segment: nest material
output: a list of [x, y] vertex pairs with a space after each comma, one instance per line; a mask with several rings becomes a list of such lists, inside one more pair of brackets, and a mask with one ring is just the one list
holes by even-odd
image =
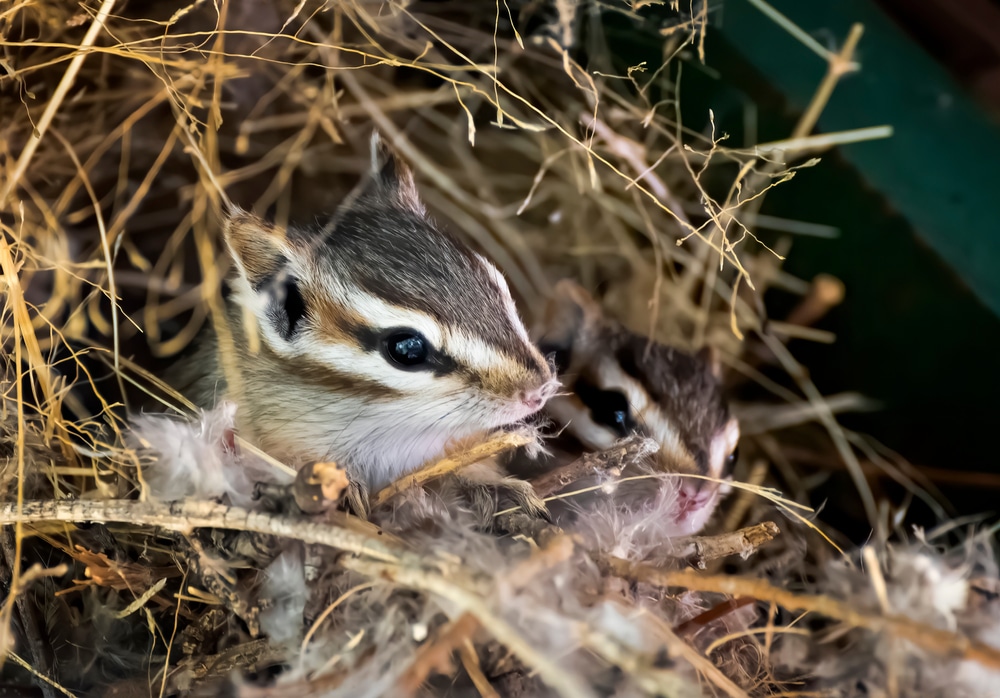
[[[921, 539], [843, 556], [807, 526], [806, 492], [784, 447], [839, 454], [864, 484], [854, 448], [872, 451], [866, 439], [838, 428], [831, 414], [861, 405], [853, 395], [821, 399], [782, 342], [817, 334], [806, 326], [840, 297], [834, 279], [804, 283], [780, 271], [781, 236], [759, 243], [752, 225], [763, 192], [787, 179], [808, 152], [785, 147], [756, 152], [724, 147], [710, 120], [697, 132], [678, 125], [676, 64], [701, 60], [708, 13], [704, 5], [625, 7], [560, 2], [455, 3], [130, 3], [107, 0], [87, 5], [17, 2], [0, 13], [3, 47], [0, 209], [6, 375], [0, 438], [0, 515], [2, 538], [0, 642], [3, 684], [35, 684], [44, 695], [218, 695], [224, 685], [242, 695], [960, 695], [986, 695], [999, 667], [996, 565], [984, 537], [969, 536], [966, 547], [943, 553]], [[419, 488], [400, 489], [374, 526], [319, 506], [308, 518], [299, 482], [245, 451], [237, 457], [222, 437], [233, 415], [222, 410], [183, 424], [163, 417], [127, 422], [137, 394], [177, 404], [155, 376], [191, 342], [217, 305], [226, 263], [217, 239], [219, 212], [227, 200], [271, 214], [279, 223], [307, 221], [330, 211], [358, 177], [372, 124], [412, 163], [432, 213], [499, 263], [529, 318], [552, 281], [566, 275], [603, 290], [604, 307], [632, 328], [681, 347], [715, 345], [729, 367], [734, 392], [762, 385], [772, 398], [737, 405], [745, 435], [738, 490], [721, 510], [712, 538], [664, 541], [656, 526], [673, 503], [670, 478], [655, 480], [656, 495], [641, 506], [615, 495], [612, 473], [605, 492], [579, 505], [573, 524], [535, 544], [477, 533], [462, 509]], [[794, 315], [763, 333], [759, 296], [771, 286], [803, 295]], [[656, 47], [643, 66], [616, 62], [615, 33], [624, 27]], [[780, 465], [787, 501], [760, 487], [770, 461]], [[334, 497], [337, 482], [317, 475], [319, 503]], [[791, 377], [780, 385], [759, 370], [771, 362]], [[861, 489], [866, 512], [876, 520], [875, 498]], [[818, 114], [809, 113], [795, 135], [808, 135]], [[830, 66], [850, 64], [849, 47]]]

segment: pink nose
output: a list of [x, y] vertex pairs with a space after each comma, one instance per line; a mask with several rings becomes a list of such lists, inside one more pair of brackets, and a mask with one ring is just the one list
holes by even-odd
[[540, 393], [536, 392], [534, 393], [530, 393], [524, 396], [521, 400], [526, 407], [534, 411], [540, 410], [545, 405], [545, 398]]
[[546, 385], [536, 389], [523, 391], [518, 395], [519, 401], [532, 411], [538, 411], [544, 406], [551, 393], [550, 386]]

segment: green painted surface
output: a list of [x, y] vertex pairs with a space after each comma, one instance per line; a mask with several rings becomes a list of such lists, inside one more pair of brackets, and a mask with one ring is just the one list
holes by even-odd
[[[890, 123], [897, 130], [895, 139], [853, 145], [825, 153], [821, 163], [768, 193], [763, 212], [782, 217], [835, 226], [842, 231], [837, 239], [796, 237], [785, 268], [806, 280], [824, 271], [845, 281], [848, 298], [819, 325], [838, 335], [833, 346], [796, 342], [791, 346], [823, 393], [857, 390], [884, 403], [884, 411], [842, 417], [844, 424], [873, 435], [917, 464], [958, 470], [996, 471], [1000, 466], [995, 434], [1000, 420], [1000, 324], [995, 266], [1000, 232], [991, 198], [1000, 177], [997, 132], [956, 89], [941, 70], [896, 32], [883, 44], [878, 22], [869, 21], [875, 7], [852, 0], [801, 0], [780, 5], [809, 31], [831, 48], [841, 42], [854, 19], [867, 23], [858, 56], [867, 68], [880, 67], [879, 75], [853, 75], [838, 87], [817, 129], [822, 132]], [[787, 137], [824, 74], [825, 65], [820, 58], [792, 40], [744, 0], [726, 0], [706, 43], [710, 72], [689, 61], [683, 66], [682, 101], [686, 126], [703, 132], [711, 108], [719, 132], [729, 134], [728, 144], [743, 146]], [[599, 68], [621, 71], [642, 61], [657, 65], [659, 45], [655, 32], [636, 32], [634, 27], [610, 25], [607, 36], [616, 50], [616, 64]], [[816, 491], [814, 502], [848, 514], [855, 508], [853, 485], [844, 478]], [[955, 488], [946, 493], [965, 513], [996, 509], [996, 492]], [[774, 291], [765, 298], [773, 317], [782, 317], [797, 299]], [[758, 113], [756, 134], [744, 133], [745, 113], [752, 107]], [[736, 170], [720, 173], [716, 185], [725, 188]], [[863, 537], [868, 527], [858, 520], [856, 533]], [[777, 236], [761, 231], [768, 243]], [[830, 17], [818, 16], [820, 4]]]
[[[864, 69], [841, 80], [819, 121], [820, 133], [891, 123], [896, 133], [892, 139], [843, 147], [842, 155], [859, 169], [867, 182], [885, 196], [889, 204], [909, 220], [915, 229], [993, 311], [1000, 314], [1000, 223], [997, 214], [1000, 184], [1000, 129], [956, 87], [950, 76], [868, 0], [772, 0], [773, 5], [805, 31], [832, 49], [842, 42], [854, 21], [866, 26], [857, 57]], [[719, 16], [718, 29], [740, 54], [788, 98], [790, 106], [799, 110], [807, 105], [826, 70], [826, 63], [745, 0], [726, 0]]]

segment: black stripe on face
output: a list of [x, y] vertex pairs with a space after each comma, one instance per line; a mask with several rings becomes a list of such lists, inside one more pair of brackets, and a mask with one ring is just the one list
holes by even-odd
[[591, 418], [594, 422], [611, 430], [620, 438], [625, 438], [635, 431], [637, 427], [627, 397], [622, 392], [614, 390], [604, 390], [581, 376], [573, 385], [573, 390], [590, 412]]
[[[506, 354], [531, 372], [536, 373], [540, 376], [551, 377], [551, 367], [545, 355], [531, 344], [524, 341], [516, 341], [515, 346], [489, 343], [499, 349], [501, 353]], [[515, 330], [512, 330], [510, 337], [516, 338]]]
[[448, 375], [457, 371], [459, 367], [455, 359], [432, 345], [426, 339], [429, 349], [427, 360], [423, 363], [403, 368], [394, 363], [387, 355], [387, 339], [395, 334], [402, 332], [408, 332], [420, 335], [416, 330], [398, 327], [379, 329], [357, 324], [352, 324], [345, 328], [348, 334], [353, 337], [364, 351], [372, 353], [377, 352], [390, 364], [402, 370], [419, 371], [429, 371], [438, 376]]
[[325, 388], [333, 394], [362, 397], [368, 400], [397, 400], [402, 397], [402, 393], [394, 388], [383, 385], [379, 382], [342, 372], [321, 363], [301, 360], [291, 370], [305, 382]]

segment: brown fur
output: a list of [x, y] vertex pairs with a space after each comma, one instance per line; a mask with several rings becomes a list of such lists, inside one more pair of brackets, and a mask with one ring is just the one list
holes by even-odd
[[[371, 487], [378, 487], [442, 454], [450, 442], [520, 421], [536, 411], [555, 387], [552, 370], [527, 337], [503, 278], [490, 263], [432, 224], [418, 199], [413, 174], [377, 138], [373, 144], [373, 171], [327, 222], [281, 229], [245, 212], [233, 210], [223, 232], [236, 266], [224, 318], [229, 337], [206, 334], [195, 356], [181, 362], [176, 382], [197, 405], [207, 407], [224, 398], [237, 403], [236, 422], [240, 435], [293, 466], [316, 460], [336, 460]], [[398, 331], [423, 339], [422, 357], [410, 364], [393, 354], [388, 340]]]
[[651, 341], [630, 331], [614, 319], [605, 317], [599, 305], [580, 285], [564, 279], [557, 285], [537, 333], [540, 347], [565, 361], [559, 368], [563, 390], [571, 394], [554, 399], [549, 406], [550, 415], [590, 446], [612, 438], [607, 430], [590, 420], [591, 409], [579, 395], [573, 394], [574, 382], [581, 378], [603, 390], [620, 391], [629, 398], [638, 430], [661, 440], [660, 460], [671, 471], [705, 475], [710, 474], [708, 453], [713, 439], [724, 432], [731, 419], [719, 378], [720, 363], [704, 352], [695, 355]]

